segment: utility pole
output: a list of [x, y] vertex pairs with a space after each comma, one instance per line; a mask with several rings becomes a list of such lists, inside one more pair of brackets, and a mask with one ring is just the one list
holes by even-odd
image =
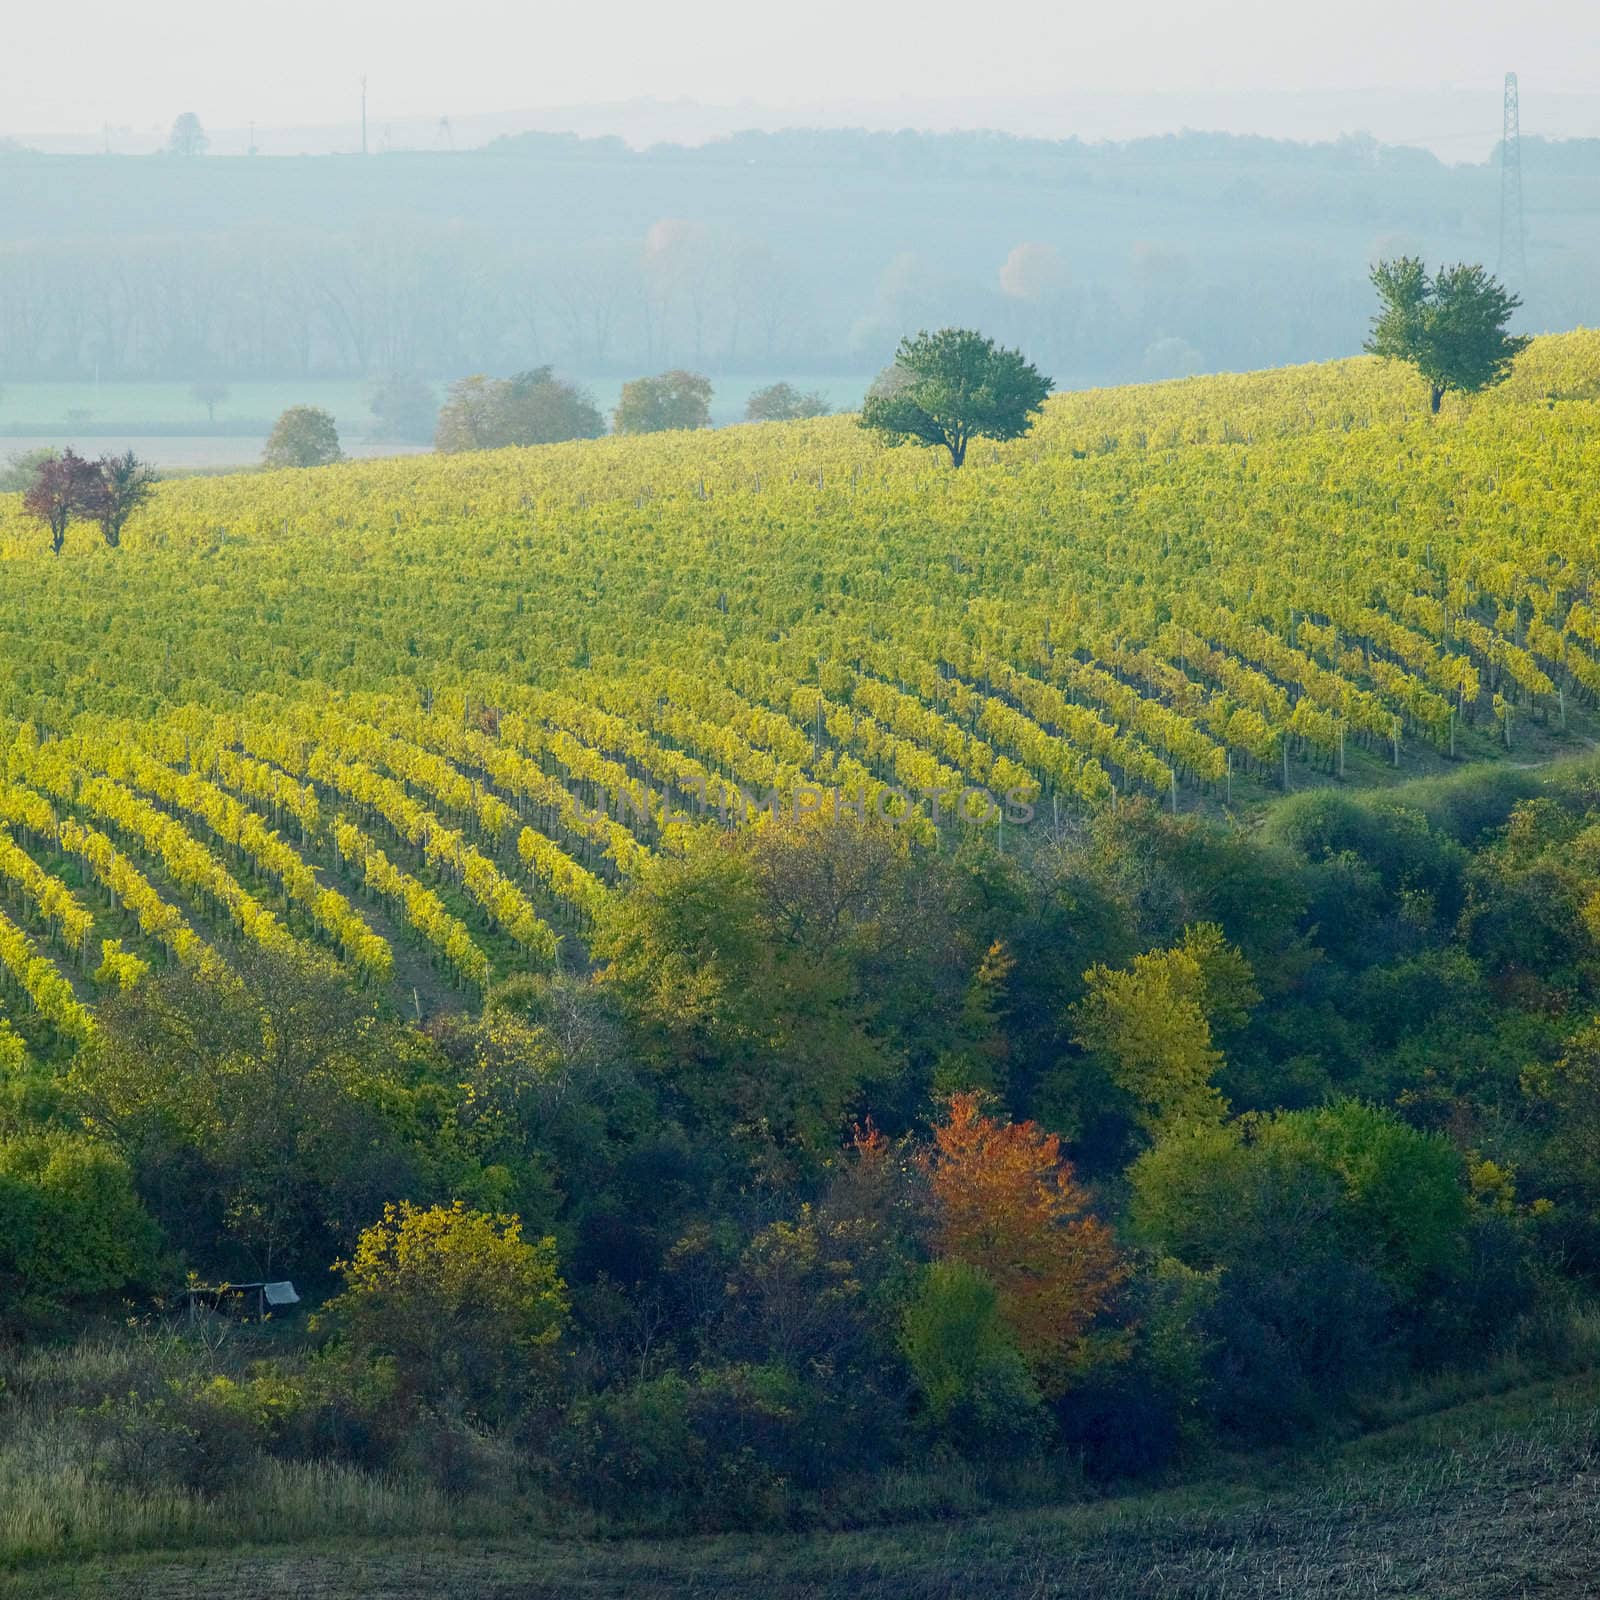
[[364, 157], [368, 154], [367, 102], [367, 77], [364, 73], [361, 80], [361, 152]]
[[1503, 132], [1500, 151], [1501, 169], [1501, 201], [1498, 273], [1502, 280], [1516, 287], [1525, 286], [1527, 275], [1525, 245], [1518, 78], [1516, 72], [1507, 72], [1504, 83]]

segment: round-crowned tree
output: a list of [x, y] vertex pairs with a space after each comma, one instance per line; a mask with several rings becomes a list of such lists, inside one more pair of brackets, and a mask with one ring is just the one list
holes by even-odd
[[1428, 385], [1431, 411], [1436, 415], [1448, 390], [1473, 394], [1503, 381], [1530, 338], [1509, 333], [1509, 321], [1522, 302], [1480, 265], [1463, 263], [1443, 268], [1430, 277], [1419, 258], [1404, 256], [1375, 265], [1370, 279], [1381, 300], [1364, 348], [1370, 354], [1411, 364]]
[[638, 434], [674, 430], [703, 428], [710, 425], [711, 382], [705, 377], [679, 368], [655, 377], [641, 378], [625, 383], [613, 415], [615, 431], [620, 434]]
[[953, 466], [961, 467], [974, 437], [1008, 440], [1025, 436], [1054, 385], [1017, 351], [1004, 349], [982, 334], [970, 330], [946, 329], [903, 339], [888, 374], [875, 383], [863, 406], [859, 425], [882, 433], [891, 445], [910, 443], [947, 449]]
[[325, 410], [309, 406], [294, 406], [280, 415], [267, 442], [262, 460], [268, 468], [314, 467], [335, 463], [343, 459], [335, 418]]
[[747, 402], [745, 420], [753, 422], [802, 420], [827, 414], [829, 407], [825, 398], [819, 391], [800, 391], [784, 380], [753, 392]]

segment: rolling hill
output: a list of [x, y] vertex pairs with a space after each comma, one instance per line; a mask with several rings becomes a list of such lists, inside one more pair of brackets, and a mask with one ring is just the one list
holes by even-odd
[[164, 484], [115, 552], [79, 524], [58, 559], [14, 497], [0, 503], [0, 1010], [37, 1047], [67, 1049], [91, 1029], [94, 994], [155, 962], [222, 963], [238, 942], [318, 946], [420, 1009], [449, 1007], [507, 971], [583, 961], [584, 933], [602, 902], [680, 828], [736, 825], [769, 807], [878, 809], [931, 846], [982, 827], [1011, 849], [1082, 814], [1144, 793], [1175, 809], [1245, 814], [1285, 787], [1388, 784], [1470, 760], [1528, 763], [1587, 744], [1600, 683], [1600, 615], [1591, 592], [1600, 558], [1600, 333], [1540, 338], [1502, 389], [1428, 417], [1426, 396], [1405, 372], [1366, 360], [1056, 397], [1031, 438], [975, 452], [960, 473], [924, 452], [886, 450], [844, 418], [450, 457], [418, 457]]

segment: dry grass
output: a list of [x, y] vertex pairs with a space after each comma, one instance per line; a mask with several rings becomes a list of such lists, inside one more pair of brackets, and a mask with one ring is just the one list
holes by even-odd
[[[1260, 1463], [1185, 1489], [1112, 1499], [1095, 1505], [844, 1534], [596, 1543], [543, 1538], [374, 1536], [281, 1548], [252, 1547], [16, 1568], [0, 1588], [22, 1600], [61, 1600], [67, 1596], [170, 1600], [211, 1592], [245, 1600], [281, 1596], [410, 1600], [443, 1595], [548, 1600], [569, 1596], [664, 1600], [700, 1595], [780, 1600], [1110, 1600], [1331, 1600], [1335, 1597], [1434, 1596], [1465, 1600], [1594, 1595], [1600, 1563], [1600, 1379], [1590, 1375], [1526, 1387], [1414, 1420], [1330, 1452], [1320, 1463]], [[353, 1527], [372, 1527], [360, 1505], [346, 1503]]]

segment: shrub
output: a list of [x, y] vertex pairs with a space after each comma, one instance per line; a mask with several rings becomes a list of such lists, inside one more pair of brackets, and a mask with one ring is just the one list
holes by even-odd
[[1131, 1213], [1136, 1231], [1152, 1248], [1211, 1278], [1215, 1288], [1194, 1302], [1191, 1337], [1202, 1354], [1201, 1411], [1223, 1429], [1254, 1439], [1282, 1439], [1328, 1419], [1356, 1388], [1379, 1372], [1387, 1356], [1389, 1294], [1383, 1282], [1351, 1249], [1352, 1235], [1341, 1226], [1341, 1183], [1315, 1153], [1290, 1141], [1247, 1138], [1238, 1124], [1194, 1129], [1156, 1145], [1133, 1165]]
[[927, 1419], [938, 1436], [965, 1454], [1004, 1456], [1037, 1442], [1045, 1421], [1038, 1389], [1000, 1314], [997, 1289], [980, 1270], [959, 1260], [928, 1264], [902, 1318], [901, 1345], [923, 1398]]
[[437, 1398], [454, 1392], [480, 1410], [493, 1412], [530, 1390], [546, 1374], [568, 1310], [566, 1287], [558, 1273], [554, 1239], [524, 1242], [518, 1218], [490, 1216], [456, 1205], [423, 1209], [404, 1202], [386, 1207], [383, 1221], [363, 1231], [351, 1260], [335, 1264], [345, 1278], [345, 1290], [326, 1307], [349, 1351], [392, 1359], [400, 1386], [416, 1397]]
[[1099, 1481], [1157, 1471], [1172, 1462], [1184, 1434], [1200, 1421], [1209, 1392], [1209, 1364], [1216, 1351], [1207, 1323], [1218, 1296], [1220, 1273], [1200, 1273], [1170, 1258], [1154, 1260], [1130, 1282], [1128, 1301], [1136, 1338], [1127, 1360], [1094, 1368], [1052, 1405], [1060, 1443], [1079, 1456], [1085, 1476]]
[[1460, 907], [1464, 854], [1449, 836], [1432, 830], [1424, 813], [1389, 801], [1377, 803], [1316, 790], [1294, 796], [1273, 807], [1266, 820], [1262, 835], [1269, 843], [1283, 844], [1308, 863], [1326, 863], [1350, 855], [1374, 871], [1385, 895], [1393, 898], [1405, 891], [1420, 891], [1430, 896], [1446, 920], [1452, 919]]
[[108, 1397], [98, 1407], [78, 1414], [97, 1444], [97, 1470], [110, 1480], [144, 1488], [158, 1484], [213, 1494], [244, 1479], [257, 1462], [266, 1433], [259, 1418], [228, 1394], [211, 1388], [174, 1385], [165, 1392]]
[[1171, 1463], [1180, 1441], [1180, 1415], [1176, 1395], [1161, 1386], [1141, 1363], [1124, 1366], [1101, 1368], [1055, 1403], [1054, 1418], [1061, 1443], [1079, 1455], [1085, 1475], [1096, 1480], [1123, 1478], [1156, 1471]]
[[574, 1405], [554, 1446], [556, 1486], [603, 1511], [672, 1527], [773, 1526], [784, 1522], [796, 1482], [822, 1468], [804, 1427], [811, 1398], [789, 1373], [774, 1365], [736, 1365], [706, 1369], [690, 1377], [674, 1372], [586, 1398]]
[[[1198, 1270], [1234, 1266], [1268, 1242], [1274, 1248], [1304, 1244], [1312, 1235], [1370, 1265], [1405, 1298], [1415, 1294], [1429, 1273], [1445, 1270], [1460, 1260], [1469, 1213], [1460, 1158], [1446, 1138], [1414, 1130], [1391, 1112], [1351, 1100], [1330, 1107], [1247, 1119], [1226, 1126], [1186, 1129], [1145, 1152], [1130, 1170], [1134, 1228], [1150, 1245]], [[1251, 1225], [1265, 1231], [1252, 1239]]]
[[1224, 1430], [1252, 1440], [1273, 1442], [1326, 1427], [1359, 1393], [1376, 1391], [1392, 1378], [1396, 1353], [1391, 1343], [1391, 1296], [1382, 1280], [1365, 1265], [1332, 1249], [1313, 1245], [1275, 1257], [1264, 1255], [1241, 1261], [1223, 1275], [1217, 1297], [1200, 1319], [1200, 1330], [1210, 1350], [1205, 1408], [1212, 1420]]
[[1329, 1107], [1283, 1114], [1273, 1121], [1268, 1137], [1299, 1148], [1337, 1177], [1343, 1189], [1342, 1217], [1352, 1248], [1405, 1297], [1415, 1296], [1429, 1276], [1449, 1270], [1462, 1260], [1469, 1210], [1460, 1155], [1446, 1137], [1415, 1130], [1388, 1110], [1350, 1099]]
[[1385, 1363], [1407, 1348], [1420, 1352], [1427, 1304], [1464, 1266], [1469, 1215], [1459, 1159], [1446, 1140], [1414, 1130], [1387, 1111], [1347, 1101], [1329, 1108], [1187, 1130], [1158, 1143], [1129, 1169], [1134, 1230], [1155, 1250], [1216, 1279], [1215, 1295], [1196, 1316], [1195, 1331], [1207, 1349], [1205, 1405], [1223, 1425], [1255, 1437], [1278, 1437], [1316, 1424], [1358, 1389], [1380, 1378]]
[[127, 1164], [111, 1147], [83, 1136], [59, 1131], [23, 1134], [0, 1140], [0, 1320], [9, 1313], [27, 1316], [45, 1314], [65, 1302], [86, 1300], [154, 1281], [158, 1270], [158, 1233], [137, 1197]]

